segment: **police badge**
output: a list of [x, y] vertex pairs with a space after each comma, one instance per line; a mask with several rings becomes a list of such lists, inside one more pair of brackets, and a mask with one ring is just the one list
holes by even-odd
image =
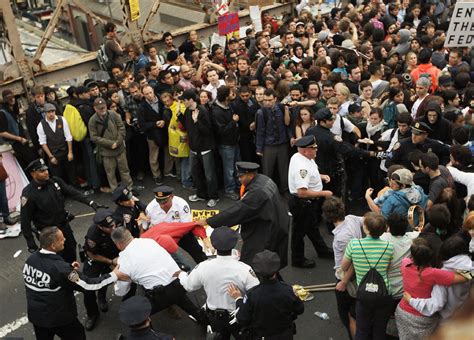
[[79, 273], [75, 270], [73, 270], [68, 276], [68, 280], [74, 283], [76, 283], [80, 280]]
[[22, 196], [21, 199], [21, 205], [23, 208], [26, 204], [28, 200], [28, 198], [24, 196]]
[[131, 215], [129, 214], [123, 214], [123, 219], [125, 224], [126, 224], [130, 223], [131, 219]]
[[303, 180], [306, 176], [308, 172], [306, 169], [302, 169], [299, 171], [301, 178], [303, 178]]

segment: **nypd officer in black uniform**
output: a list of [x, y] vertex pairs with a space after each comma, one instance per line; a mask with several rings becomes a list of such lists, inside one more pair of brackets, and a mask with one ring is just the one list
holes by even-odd
[[[83, 269], [83, 273], [90, 277], [98, 277], [111, 271], [111, 267], [116, 265], [119, 252], [112, 240], [110, 236], [116, 225], [112, 217], [113, 211], [109, 209], [97, 211], [93, 219], [93, 225], [89, 228], [85, 238], [84, 248], [86, 259]], [[96, 293], [92, 291], [84, 293], [84, 302], [88, 316], [85, 325], [86, 330], [89, 331], [93, 329], [99, 316], [99, 311], [104, 312], [108, 312], [108, 306], [106, 298], [107, 290], [107, 286], [98, 291], [98, 298], [99, 304], [97, 304]]]
[[305, 311], [303, 303], [295, 294], [291, 286], [277, 279], [277, 272], [280, 266], [280, 260], [277, 254], [268, 250], [264, 250], [254, 256], [252, 263], [253, 268], [259, 278], [261, 283], [248, 291], [245, 299], [242, 298], [240, 290], [233, 284], [229, 285], [228, 292], [236, 301], [236, 305], [238, 309], [236, 316], [238, 323], [247, 328], [251, 335], [249, 339], [288, 340], [292, 339], [296, 331], [294, 320]]
[[387, 160], [387, 168], [392, 165], [399, 164], [409, 169], [413, 170], [409, 157], [412, 152], [419, 149], [422, 153], [431, 152], [435, 153], [438, 156], [440, 165], [446, 165], [450, 159], [450, 147], [440, 141], [428, 138], [428, 134], [433, 130], [424, 122], [416, 122], [411, 127], [412, 132], [411, 137], [398, 141], [393, 147], [391, 156]]
[[32, 224], [33, 222], [38, 232], [48, 226], [58, 226], [63, 233], [66, 239], [64, 249], [61, 254], [66, 261], [70, 263], [76, 260], [76, 242], [71, 228], [68, 222], [75, 217], [65, 210], [65, 199], [68, 197], [88, 205], [95, 210], [105, 207], [91, 200], [79, 191], [67, 184], [59, 178], [55, 177], [50, 178], [47, 166], [43, 159], [37, 159], [29, 164], [25, 170], [31, 174], [32, 180], [23, 190], [21, 200], [21, 229], [26, 240], [29, 252], [33, 252], [38, 249], [32, 230]]
[[146, 221], [146, 215], [145, 213], [146, 205], [140, 201], [133, 195], [132, 191], [128, 189], [126, 185], [122, 184], [115, 189], [112, 194], [112, 199], [116, 204], [117, 206], [113, 214], [113, 217], [117, 224], [122, 226], [129, 230], [133, 237], [139, 237], [140, 235], [141, 222]]
[[97, 290], [117, 281], [118, 277], [126, 279], [117, 269], [112, 273], [103, 275], [98, 278], [90, 278], [76, 270], [80, 267], [79, 262], [67, 263], [59, 254], [64, 248], [65, 238], [59, 227], [45, 227], [40, 234], [39, 239], [41, 249], [33, 253], [27, 260], [23, 268], [23, 275], [26, 291], [28, 320], [33, 324], [37, 340], [52, 340], [56, 334], [63, 340], [86, 340], [84, 328], [77, 318], [77, 309], [74, 291], [82, 291]]
[[122, 303], [119, 310], [119, 318], [125, 325], [129, 326], [130, 330], [127, 337], [120, 336], [118, 340], [173, 340], [175, 337], [155, 331], [151, 326], [151, 321], [150, 316], [152, 308], [150, 301], [146, 297], [140, 296], [135, 296]]
[[368, 151], [357, 148], [350, 144], [343, 141], [341, 137], [334, 134], [330, 131], [336, 119], [328, 108], [322, 108], [316, 112], [315, 117], [318, 123], [317, 126], [311, 128], [306, 131], [306, 135], [314, 135], [318, 146], [318, 156], [316, 160], [320, 172], [328, 175], [331, 179], [330, 183], [325, 183], [324, 189], [332, 191], [335, 196], [344, 197], [345, 189], [345, 182], [344, 159], [351, 157], [365, 158], [370, 157], [383, 157], [384, 153], [377, 153], [373, 151]]

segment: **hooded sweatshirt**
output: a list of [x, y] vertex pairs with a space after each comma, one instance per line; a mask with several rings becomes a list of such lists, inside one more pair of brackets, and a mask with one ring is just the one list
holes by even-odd
[[[425, 316], [431, 316], [437, 312], [438, 312], [444, 321], [448, 318], [469, 298], [470, 282], [463, 283], [457, 284], [450, 286], [445, 286], [435, 285], [432, 290], [431, 297], [426, 299], [422, 298], [412, 298], [409, 303], [414, 308]], [[442, 269], [452, 271], [473, 271], [473, 263], [468, 255], [458, 255], [444, 261]]]
[[410, 48], [410, 42], [409, 40], [411, 35], [409, 30], [405, 29], [401, 29], [400, 31], [399, 29], [400, 36], [400, 40], [397, 47], [394, 49], [392, 49], [390, 54], [398, 53], [401, 57], [405, 55], [409, 52]]
[[[446, 119], [442, 115], [440, 106], [436, 102], [430, 101], [426, 106], [425, 110], [424, 115], [421, 120], [427, 124], [433, 131], [429, 134], [429, 138], [435, 139], [440, 141], [446, 144], [452, 144], [452, 130], [451, 123]], [[435, 111], [437, 114], [437, 119], [435, 123], [430, 123], [427, 115], [428, 111]]]
[[407, 188], [399, 190], [389, 190], [382, 196], [376, 199], [375, 202], [378, 206], [381, 206], [381, 211], [382, 215], [386, 218], [392, 213], [397, 213], [403, 216], [407, 217], [408, 209], [413, 205], [419, 205], [423, 208], [425, 208], [427, 203], [428, 197], [420, 186], [414, 184]]

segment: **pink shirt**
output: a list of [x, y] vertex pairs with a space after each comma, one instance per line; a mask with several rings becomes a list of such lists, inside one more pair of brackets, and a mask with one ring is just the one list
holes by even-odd
[[[410, 258], [404, 258], [402, 262], [400, 270], [402, 275], [404, 291], [410, 294], [414, 298], [430, 298], [433, 286], [436, 284], [441, 285], [448, 286], [452, 284], [454, 280], [455, 273], [448, 271], [430, 267], [423, 270], [421, 274], [421, 281], [420, 279], [417, 266], [413, 264], [413, 260]], [[406, 302], [403, 298], [400, 303], [400, 307], [405, 311], [418, 316], [422, 316], [422, 314], [417, 311]]]

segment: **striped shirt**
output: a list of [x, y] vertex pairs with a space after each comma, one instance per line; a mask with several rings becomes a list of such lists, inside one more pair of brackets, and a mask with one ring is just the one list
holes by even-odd
[[[370, 268], [375, 266], [380, 257], [380, 260], [376, 267], [377, 271], [381, 274], [385, 282], [387, 288], [390, 292], [390, 285], [387, 276], [387, 272], [390, 262], [392, 259], [394, 250], [393, 245], [385, 241], [368, 236], [363, 239], [352, 239], [347, 245], [344, 257], [352, 262], [356, 273], [357, 284], [359, 284], [363, 277], [368, 272]], [[386, 250], [382, 257], [381, 256], [387, 246]], [[364, 255], [364, 251], [368, 259]], [[367, 259], [371, 264], [367, 263]], [[363, 251], [361, 248], [362, 244]]]

